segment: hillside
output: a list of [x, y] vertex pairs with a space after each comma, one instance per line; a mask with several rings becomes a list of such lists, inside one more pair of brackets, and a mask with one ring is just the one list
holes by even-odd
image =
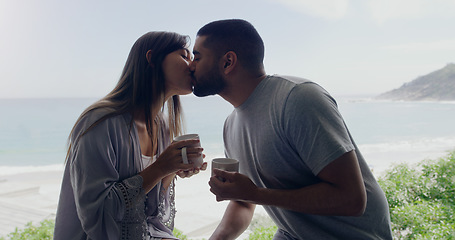
[[455, 63], [449, 63], [443, 68], [423, 76], [419, 77], [412, 81], [404, 84], [399, 88], [383, 93], [376, 97], [376, 99], [389, 100], [419, 101], [425, 100], [432, 101], [455, 101]]

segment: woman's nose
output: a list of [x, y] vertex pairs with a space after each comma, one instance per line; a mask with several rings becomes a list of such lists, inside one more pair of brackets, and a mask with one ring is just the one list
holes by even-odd
[[196, 67], [195, 64], [196, 66], [195, 61], [190, 61], [189, 64], [190, 71], [194, 72]]

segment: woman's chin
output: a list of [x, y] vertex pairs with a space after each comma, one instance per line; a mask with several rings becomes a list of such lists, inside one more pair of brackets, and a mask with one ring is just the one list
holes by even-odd
[[178, 95], [187, 95], [192, 93], [192, 88], [188, 89], [190, 90], [186, 90], [179, 93]]

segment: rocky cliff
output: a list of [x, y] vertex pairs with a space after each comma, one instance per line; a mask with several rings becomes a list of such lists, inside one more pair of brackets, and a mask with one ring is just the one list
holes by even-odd
[[419, 77], [412, 81], [404, 84], [399, 88], [383, 93], [376, 97], [376, 99], [391, 100], [418, 101], [428, 100], [431, 101], [451, 101], [455, 100], [455, 63], [450, 63], [443, 68], [423, 76]]

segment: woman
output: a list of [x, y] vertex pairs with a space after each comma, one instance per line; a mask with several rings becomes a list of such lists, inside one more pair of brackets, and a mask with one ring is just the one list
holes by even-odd
[[[172, 234], [175, 210], [174, 205], [174, 180], [176, 174], [186, 177], [198, 172], [200, 169], [192, 169], [192, 164], [183, 164], [180, 148], [195, 143], [199, 140], [189, 140], [170, 143], [173, 137], [182, 133], [182, 119], [180, 113], [181, 108], [178, 95], [192, 93], [191, 74], [189, 69], [190, 57], [188, 46], [189, 38], [176, 33], [162, 32], [149, 32], [138, 39], [131, 49], [120, 79], [115, 88], [109, 94], [86, 109], [80, 116], [72, 130], [69, 140], [69, 147], [56, 219], [54, 239], [175, 239]], [[202, 155], [202, 148], [187, 148], [187, 154], [193, 157]], [[167, 101], [168, 116], [166, 120], [162, 111]], [[205, 162], [201, 169], [206, 170]]]

